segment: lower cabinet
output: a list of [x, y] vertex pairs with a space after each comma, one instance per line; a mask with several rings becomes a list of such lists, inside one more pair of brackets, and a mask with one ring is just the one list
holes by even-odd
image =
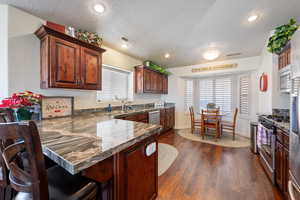
[[[163, 126], [164, 130], [168, 130], [174, 128], [175, 124], [175, 108], [173, 107], [169, 108], [163, 109], [162, 108], [161, 113], [163, 113], [163, 118], [161, 115], [161, 125]], [[165, 111], [162, 111], [163, 110]]]
[[[157, 175], [158, 171], [158, 165], [157, 161], [158, 157], [157, 146], [157, 141], [156, 137], [146, 141], [127, 149], [119, 154], [119, 167], [118, 174], [119, 172], [118, 200], [152, 200], [156, 199], [157, 195], [158, 187], [157, 181], [158, 177]], [[146, 147], [151, 144], [156, 145], [156, 151], [149, 155], [146, 152]]]
[[279, 141], [277, 139], [276, 143], [276, 147], [275, 166], [275, 173], [276, 183], [279, 189], [285, 197], [285, 199], [288, 199], [288, 190], [289, 170], [289, 152], [288, 147], [283, 144]]
[[[166, 108], [160, 109], [160, 125], [163, 126], [163, 132], [171, 129], [174, 128], [175, 124], [175, 107], [170, 107], [172, 108]], [[148, 112], [143, 112], [145, 113], [134, 113], [129, 115], [125, 117], [116, 117], [117, 119], [121, 119], [126, 120], [138, 122], [148, 123]]]

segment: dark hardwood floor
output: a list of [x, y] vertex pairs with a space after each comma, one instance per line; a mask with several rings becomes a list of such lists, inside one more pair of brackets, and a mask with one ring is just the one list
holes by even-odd
[[159, 142], [170, 144], [176, 147], [179, 152], [178, 157], [166, 173], [159, 177], [159, 191], [158, 200], [283, 200], [277, 189], [271, 184], [260, 165], [258, 158], [250, 152], [249, 148], [227, 148], [191, 141], [183, 138], [173, 132], [170, 132], [160, 136]]

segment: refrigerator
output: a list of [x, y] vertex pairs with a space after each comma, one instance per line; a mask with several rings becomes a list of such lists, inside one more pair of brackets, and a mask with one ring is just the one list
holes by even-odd
[[290, 129], [290, 136], [289, 157], [289, 176], [288, 189], [290, 200], [300, 200], [300, 128], [299, 130], [300, 124], [300, 29], [294, 35], [291, 44], [291, 68], [292, 88], [291, 93], [290, 116], [291, 120]]

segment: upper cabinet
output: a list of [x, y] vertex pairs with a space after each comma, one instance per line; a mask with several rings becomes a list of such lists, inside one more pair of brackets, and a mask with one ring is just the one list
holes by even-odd
[[291, 63], [291, 46], [292, 45], [288, 44], [279, 55], [278, 58], [278, 70], [280, 70], [290, 65]]
[[139, 66], [135, 67], [135, 93], [147, 93], [164, 94], [168, 94], [168, 76], [152, 70], [146, 67], [142, 66]]
[[102, 54], [105, 50], [96, 46], [87, 43], [62, 33], [56, 31], [46, 26], [43, 26], [34, 33], [36, 34], [41, 41], [41, 88], [45, 89], [48, 88], [65, 88], [76, 89], [97, 90], [101, 90]]

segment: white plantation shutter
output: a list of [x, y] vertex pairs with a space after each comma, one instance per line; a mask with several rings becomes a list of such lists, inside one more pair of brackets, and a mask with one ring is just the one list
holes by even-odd
[[185, 88], [184, 101], [185, 111], [188, 111], [189, 107], [192, 106], [193, 106], [194, 91], [193, 80], [185, 80]]
[[124, 71], [119, 70], [112, 68], [107, 67], [103, 67], [102, 72], [102, 91], [98, 91], [97, 95], [97, 99], [103, 101], [109, 101], [114, 100], [116, 96], [120, 99], [124, 99], [128, 98], [128, 94], [129, 88], [128, 90], [129, 84], [129, 73]]
[[250, 97], [249, 90], [249, 85], [250, 79], [248, 75], [243, 75], [245, 76], [241, 76], [239, 80], [239, 106], [240, 114], [245, 115], [249, 115], [249, 95]]
[[210, 103], [214, 103], [214, 80], [212, 79], [207, 79], [203, 80], [199, 80], [199, 93], [200, 101], [199, 103], [200, 109], [206, 109], [207, 104]]
[[199, 80], [199, 93], [200, 105], [200, 109], [206, 109], [208, 103], [215, 103], [217, 107], [220, 107], [220, 110], [225, 113], [226, 112], [231, 112], [232, 110], [232, 80], [231, 76], [226, 78], [209, 79]]
[[220, 107], [220, 110], [225, 113], [230, 113], [232, 110], [232, 79], [230, 78], [221, 78], [215, 80], [215, 105], [216, 103], [217, 107]]

